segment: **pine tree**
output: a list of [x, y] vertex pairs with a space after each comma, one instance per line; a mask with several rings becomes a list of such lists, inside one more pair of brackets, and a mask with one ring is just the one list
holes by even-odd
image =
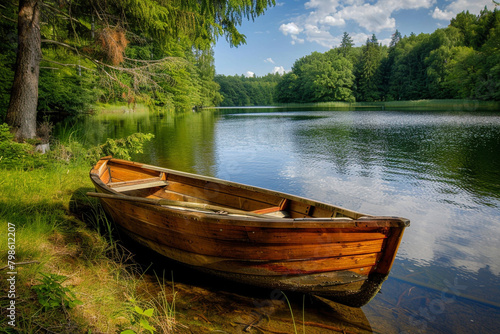
[[396, 29], [395, 33], [393, 34], [392, 35], [391, 41], [389, 45], [390, 49], [391, 48], [398, 44], [402, 38], [401, 33]]
[[347, 32], [344, 32], [340, 46], [341, 52], [344, 57], [346, 57], [350, 51], [354, 44], [352, 39]]
[[357, 100], [366, 101], [373, 101], [381, 99], [378, 90], [381, 84], [381, 79], [378, 74], [378, 70], [381, 62], [381, 48], [374, 33], [372, 37], [367, 39], [366, 45], [362, 47], [362, 53], [360, 62], [358, 66], [358, 73]]

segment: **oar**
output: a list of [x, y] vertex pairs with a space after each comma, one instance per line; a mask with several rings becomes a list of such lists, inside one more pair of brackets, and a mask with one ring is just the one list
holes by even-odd
[[195, 209], [200, 210], [209, 210], [217, 212], [218, 211], [226, 212], [232, 214], [236, 214], [249, 216], [261, 218], [271, 218], [264, 215], [241, 210], [233, 209], [225, 207], [201, 203], [189, 202], [178, 201], [165, 199], [153, 199], [140, 197], [120, 195], [110, 194], [91, 192], [87, 192], [87, 196], [110, 199], [128, 201], [139, 203], [142, 203], [154, 205], [164, 205]]

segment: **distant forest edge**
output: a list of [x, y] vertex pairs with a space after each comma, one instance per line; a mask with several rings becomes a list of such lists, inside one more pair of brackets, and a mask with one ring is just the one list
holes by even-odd
[[344, 33], [340, 46], [323, 53], [315, 52], [297, 60], [290, 71], [284, 75], [271, 74], [261, 77], [227, 76], [217, 75], [214, 80], [220, 85], [220, 93], [223, 98], [220, 106], [236, 106], [269, 105], [280, 103], [312, 103], [337, 101], [354, 102], [391, 101], [437, 99], [466, 99], [492, 101], [500, 101], [500, 13], [497, 9], [490, 11], [485, 8], [478, 16], [464, 11], [452, 19], [448, 27], [439, 29], [430, 34], [403, 36], [396, 30], [389, 46], [381, 46], [374, 33], [362, 46], [355, 47], [348, 33]]
[[[126, 31], [121, 22], [99, 22], [97, 14], [81, 0], [68, 17], [69, 8], [55, 6], [56, 1], [43, 1], [43, 21], [40, 27], [42, 56], [39, 74], [37, 111], [39, 116], [49, 112], [63, 117], [93, 110], [95, 103], [128, 103], [131, 109], [139, 102], [172, 110], [186, 110], [196, 106], [236, 106], [269, 105], [280, 103], [311, 103], [341, 101], [390, 101], [432, 99], [473, 99], [491, 101], [500, 101], [500, 14], [498, 10], [483, 10], [478, 16], [465, 11], [452, 19], [449, 26], [429, 34], [402, 36], [396, 31], [389, 46], [381, 46], [374, 34], [363, 46], [354, 46], [351, 37], [345, 32], [341, 45], [324, 53], [315, 52], [297, 60], [290, 71], [284, 75], [272, 74], [257, 78], [217, 75], [214, 63], [213, 43], [218, 37], [225, 36], [233, 46], [243, 43], [245, 38], [235, 29], [223, 34], [213, 29], [220, 14], [206, 18], [207, 13], [200, 10], [196, 19], [207, 21], [200, 31], [185, 20], [185, 16], [192, 17], [179, 4], [198, 6], [198, 1], [168, 2], [164, 6], [180, 6], [176, 18], [186, 26], [181, 30], [175, 20], [169, 23], [177, 29], [164, 30], [162, 17], [151, 8], [151, 18], [134, 17], [140, 11], [129, 11]], [[11, 94], [19, 42], [16, 26], [18, 7], [11, 1], [2, 6], [0, 20], [0, 122], [5, 120]], [[275, 1], [267, 0], [254, 0], [248, 9], [256, 17]], [[123, 14], [123, 9], [113, 7], [122, 2], [114, 2], [107, 8]], [[136, 2], [142, 8], [151, 2]], [[241, 0], [229, 3], [247, 3]], [[68, 24], [69, 17], [75, 26]]]

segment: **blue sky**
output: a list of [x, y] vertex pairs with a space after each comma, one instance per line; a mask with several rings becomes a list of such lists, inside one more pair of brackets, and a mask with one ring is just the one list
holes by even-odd
[[263, 76], [268, 73], [289, 71], [296, 60], [315, 51], [324, 52], [339, 45], [344, 32], [348, 32], [357, 47], [363, 44], [374, 32], [381, 43], [388, 44], [394, 31], [398, 29], [403, 36], [412, 33], [431, 33], [439, 28], [446, 27], [456, 14], [465, 10], [477, 14], [486, 6], [493, 11], [494, 6], [491, 0], [307, 0], [276, 0], [276, 6], [268, 9], [265, 14], [252, 21], [244, 21], [239, 30], [247, 37], [247, 44], [232, 49], [224, 38], [219, 39], [214, 49], [216, 70], [217, 74], [232, 75], [238, 74]]

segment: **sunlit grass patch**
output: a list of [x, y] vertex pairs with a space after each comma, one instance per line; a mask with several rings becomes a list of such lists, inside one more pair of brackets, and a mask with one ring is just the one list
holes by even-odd
[[[133, 318], [130, 312], [130, 296], [136, 295], [147, 284], [141, 275], [139, 267], [134, 265], [128, 252], [115, 239], [113, 224], [107, 218], [97, 200], [86, 197], [85, 193], [93, 188], [88, 175], [90, 168], [88, 156], [77, 157], [86, 150], [69, 134], [70, 142], [63, 145], [56, 143], [50, 157], [44, 157], [46, 162], [42, 167], [10, 166], [1, 170], [0, 189], [0, 225], [6, 233], [8, 222], [15, 227], [15, 262], [20, 264], [16, 268], [16, 331], [24, 333], [53, 332], [60, 333], [94, 332], [101, 333], [115, 333], [132, 326]], [[64, 278], [52, 285], [68, 293], [69, 299], [82, 302], [44, 307], [34, 287], [40, 284], [44, 277]], [[0, 239], [0, 249], [5, 255], [9, 247], [6, 235]], [[4, 318], [8, 299], [0, 299], [0, 316]], [[156, 303], [154, 320], [162, 314], [160, 304]], [[5, 323], [0, 323], [0, 332], [13, 329]], [[8, 282], [2, 279], [0, 289], [7, 292]], [[148, 296], [146, 300], [138, 299], [142, 303], [149, 303], [152, 297]], [[51, 287], [45, 287], [45, 292], [50, 295]], [[6, 265], [3, 259], [0, 267]]]
[[496, 111], [500, 110], [500, 101], [494, 101], [466, 100], [456, 99], [432, 99], [428, 100], [389, 101], [357, 102], [345, 102], [337, 101], [316, 103], [296, 104], [284, 104], [283, 106], [287, 108], [299, 108], [305, 106], [309, 108], [318, 108], [322, 110], [342, 111], [357, 110], [401, 110], [424, 111], [461, 111], [465, 112], [488, 111]]

